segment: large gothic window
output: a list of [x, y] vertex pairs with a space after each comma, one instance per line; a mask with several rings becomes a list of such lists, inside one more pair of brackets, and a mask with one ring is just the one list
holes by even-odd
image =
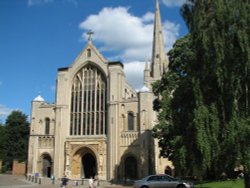
[[106, 90], [107, 86], [106, 83], [105, 78], [100, 70], [95, 66], [87, 65], [78, 72], [73, 79], [71, 94], [71, 116], [70, 135], [101, 135], [106, 134], [106, 118], [107, 108], [106, 101], [107, 103], [106, 96]]

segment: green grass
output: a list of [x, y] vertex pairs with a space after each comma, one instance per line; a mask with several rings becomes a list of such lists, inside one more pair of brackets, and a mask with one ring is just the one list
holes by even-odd
[[225, 181], [219, 181], [206, 183], [198, 184], [193, 187], [197, 188], [244, 188], [244, 184], [243, 180], [227, 180]]

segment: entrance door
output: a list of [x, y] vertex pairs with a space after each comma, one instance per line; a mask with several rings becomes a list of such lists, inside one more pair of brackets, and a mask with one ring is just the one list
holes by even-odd
[[134, 157], [130, 156], [126, 158], [125, 161], [125, 177], [126, 181], [128, 179], [132, 180], [137, 179], [137, 161]]
[[42, 176], [45, 177], [50, 177], [51, 175], [51, 164], [52, 166], [51, 157], [48, 155], [44, 155], [42, 161]]
[[88, 153], [87, 152], [84, 156], [83, 154], [82, 161], [82, 177], [87, 178], [94, 177], [97, 173], [96, 160], [92, 154]]

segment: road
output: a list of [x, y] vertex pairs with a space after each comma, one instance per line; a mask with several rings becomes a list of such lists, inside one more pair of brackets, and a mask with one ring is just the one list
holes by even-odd
[[[39, 182], [38, 180], [37, 183], [30, 181], [26, 180], [25, 176], [20, 176], [4, 174], [0, 174], [0, 188], [59, 188], [60, 181], [56, 181], [55, 184], [51, 184], [53, 183], [48, 179], [49, 178], [43, 179]], [[114, 185], [114, 184], [112, 185], [102, 186], [98, 186], [98, 188], [131, 188], [131, 186]], [[69, 182], [68, 188], [88, 188], [88, 185], [80, 185], [76, 186], [75, 187], [74, 182]]]

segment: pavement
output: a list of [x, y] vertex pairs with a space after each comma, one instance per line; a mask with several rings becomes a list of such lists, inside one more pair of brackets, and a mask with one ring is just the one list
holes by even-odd
[[[55, 181], [53, 185], [52, 182], [49, 178], [43, 178], [39, 181], [35, 182], [35, 181], [28, 180], [24, 175], [16, 175], [4, 174], [0, 174], [0, 188], [59, 188], [60, 186], [60, 181], [58, 180]], [[127, 186], [119, 185], [111, 184], [113, 185], [98, 186], [98, 188], [131, 188], [131, 186]], [[75, 182], [71, 181], [70, 180], [68, 187], [66, 188], [88, 188], [88, 185], [79, 185], [79, 183], [77, 187], [75, 184]]]

